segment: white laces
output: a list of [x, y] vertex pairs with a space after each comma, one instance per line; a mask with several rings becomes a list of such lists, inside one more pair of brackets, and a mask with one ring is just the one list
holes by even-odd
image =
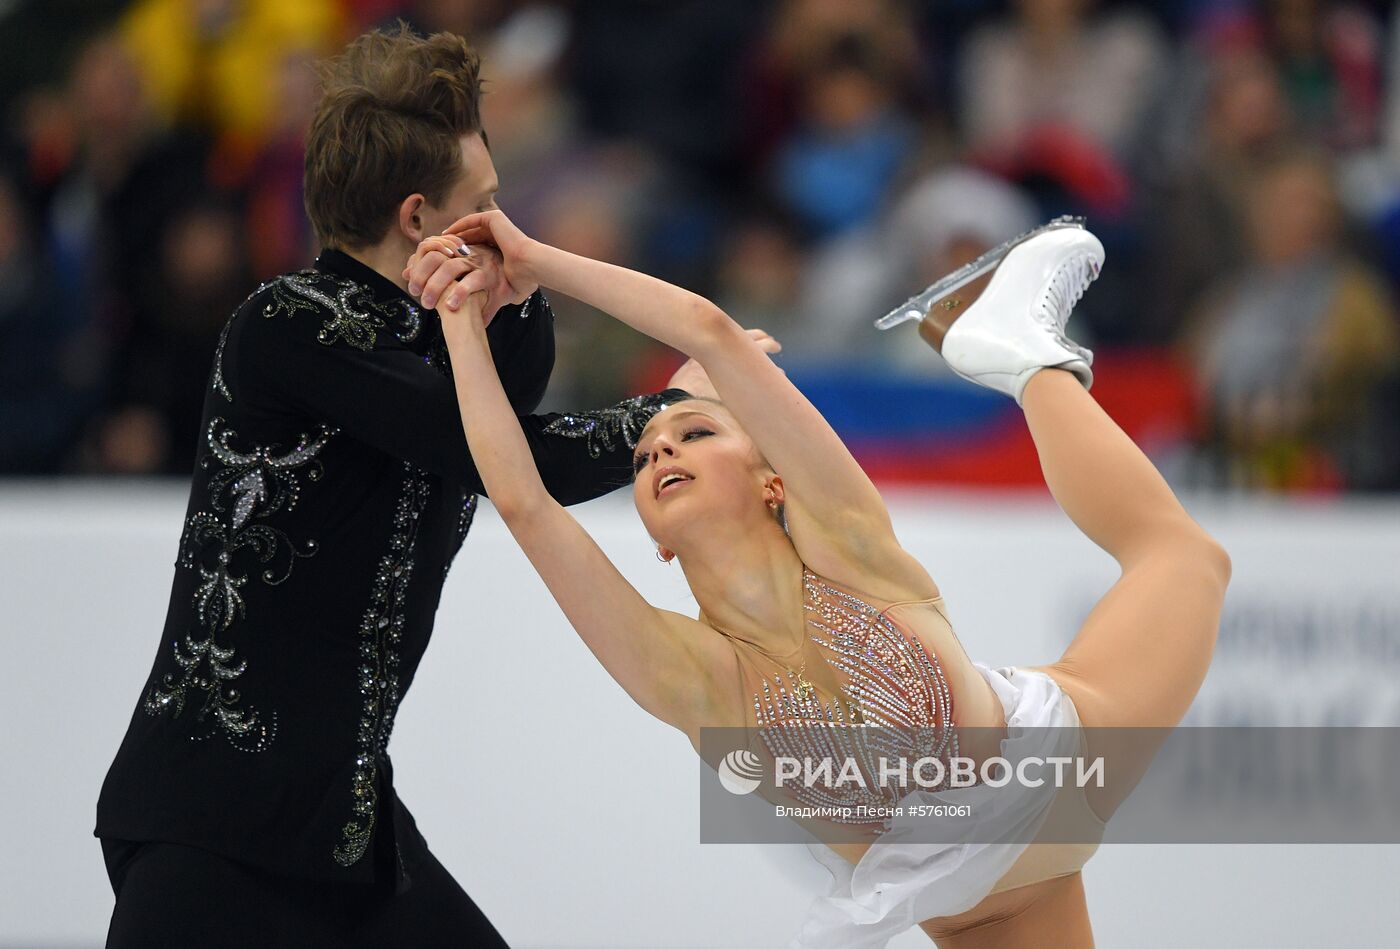
[[1097, 275], [1094, 261], [1086, 254], [1066, 262], [1055, 272], [1035, 310], [1035, 317], [1051, 331], [1061, 345], [1081, 355], [1087, 354], [1086, 350], [1066, 337], [1064, 332], [1066, 324], [1073, 309]]

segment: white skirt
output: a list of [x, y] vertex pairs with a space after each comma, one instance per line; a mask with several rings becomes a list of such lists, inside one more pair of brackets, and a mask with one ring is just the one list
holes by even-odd
[[[833, 880], [827, 894], [812, 903], [799, 935], [789, 943], [789, 949], [879, 949], [895, 936], [925, 920], [966, 912], [983, 900], [1025, 850], [1043, 822], [1058, 789], [1048, 780], [1043, 786], [989, 794], [987, 786], [911, 792], [899, 802], [904, 806], [923, 804], [972, 804], [971, 817], [895, 817], [890, 828], [854, 866], [822, 843], [808, 844], [812, 855], [831, 872]], [[1079, 751], [1078, 716], [1071, 700], [1045, 673], [1013, 668], [994, 669], [975, 663], [1003, 704], [1008, 735], [1001, 743], [1001, 755], [1013, 765], [1024, 757], [1074, 756]], [[929, 840], [931, 827], [940, 843], [900, 843], [901, 835]]]

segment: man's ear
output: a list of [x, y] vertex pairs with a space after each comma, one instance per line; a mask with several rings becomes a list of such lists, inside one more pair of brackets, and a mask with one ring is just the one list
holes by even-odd
[[419, 192], [410, 195], [402, 201], [398, 209], [397, 223], [401, 232], [415, 245], [427, 237], [422, 217], [423, 208], [426, 201], [425, 196]]

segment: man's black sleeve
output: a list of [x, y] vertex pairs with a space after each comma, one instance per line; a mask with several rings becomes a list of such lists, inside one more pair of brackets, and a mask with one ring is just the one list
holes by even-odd
[[[319, 311], [270, 307], [255, 296], [234, 321], [235, 332], [224, 355], [224, 377], [251, 381], [250, 391], [272, 399], [279, 409], [288, 409], [333, 426], [378, 449], [459, 484], [474, 493], [486, 493], [468, 449], [446, 353], [440, 345], [426, 356], [411, 349], [390, 326], [379, 327], [372, 333], [337, 332], [336, 315]], [[632, 451], [644, 426], [663, 406], [688, 397], [683, 390], [674, 389], [635, 397], [600, 410], [520, 416], [520, 423], [547, 491], [564, 505], [590, 500], [632, 482]], [[540, 401], [533, 388], [543, 388], [537, 375], [526, 374], [511, 402]], [[519, 345], [538, 354], [541, 343], [526, 341]], [[509, 343], [497, 358], [511, 359]], [[423, 313], [423, 320], [437, 320], [436, 314]]]

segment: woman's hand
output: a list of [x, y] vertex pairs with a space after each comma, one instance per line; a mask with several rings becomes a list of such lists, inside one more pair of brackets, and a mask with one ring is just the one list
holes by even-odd
[[532, 293], [540, 284], [532, 269], [534, 253], [538, 246], [537, 242], [528, 237], [498, 209], [465, 216], [452, 224], [443, 234], [467, 245], [493, 245], [503, 255], [505, 279], [516, 289]]
[[522, 303], [534, 290], [524, 291], [512, 285], [505, 274], [502, 256], [495, 248], [483, 245], [469, 246], [451, 235], [438, 235], [422, 240], [402, 274], [408, 283], [410, 295], [418, 298], [424, 307], [455, 312], [459, 310], [471, 294], [480, 291], [486, 294], [482, 309], [482, 318], [487, 326], [501, 306]]

